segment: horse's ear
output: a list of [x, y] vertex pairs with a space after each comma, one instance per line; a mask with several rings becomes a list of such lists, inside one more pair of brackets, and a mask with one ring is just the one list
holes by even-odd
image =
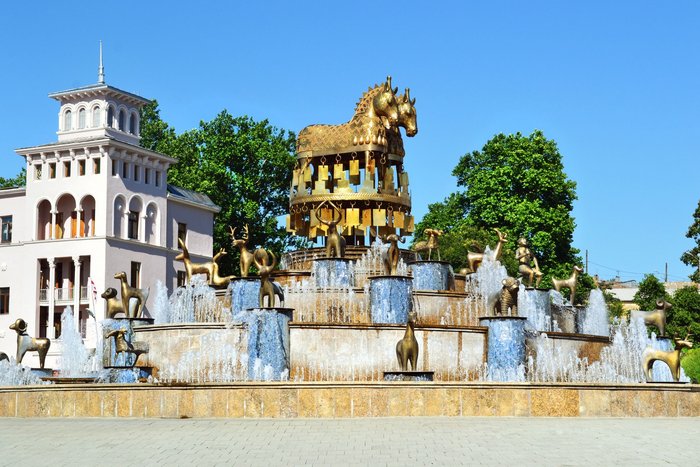
[[387, 76], [387, 79], [385, 83], [385, 91], [390, 91], [391, 89], [391, 76]]

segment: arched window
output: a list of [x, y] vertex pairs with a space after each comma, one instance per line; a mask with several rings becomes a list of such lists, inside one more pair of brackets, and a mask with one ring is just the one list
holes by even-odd
[[119, 111], [118, 130], [125, 131], [125, 120], [126, 116], [124, 110]]
[[85, 108], [81, 108], [78, 112], [78, 128], [83, 130], [86, 126], [86, 112]]
[[107, 124], [110, 127], [114, 127], [114, 111], [113, 107], [110, 106], [108, 109]]
[[67, 110], [64, 115], [64, 126], [63, 130], [66, 131], [70, 131], [72, 128], [72, 112], [69, 110]]
[[92, 109], [92, 127], [96, 127], [95, 128], [99, 127], [101, 123], [101, 119], [100, 110], [99, 106], [97, 106]]
[[136, 114], [132, 113], [130, 117], [129, 128], [129, 133], [136, 135], [136, 121], [137, 117]]

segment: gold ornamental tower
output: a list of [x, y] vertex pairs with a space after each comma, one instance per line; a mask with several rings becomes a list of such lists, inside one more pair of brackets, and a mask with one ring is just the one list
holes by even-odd
[[414, 231], [408, 173], [403, 169], [404, 147], [399, 127], [404, 127], [407, 136], [412, 137], [417, 133], [415, 99], [411, 99], [408, 87], [403, 95], [397, 95], [397, 89], [391, 88], [391, 76], [385, 82], [369, 88], [362, 96], [356, 106], [355, 113], [350, 121], [339, 125], [309, 125], [300, 132], [297, 139], [297, 160], [293, 173], [290, 195], [290, 206], [287, 224], [287, 231], [314, 240], [319, 236], [326, 236], [328, 222], [336, 219], [339, 211], [341, 219], [338, 225], [349, 244], [364, 244], [365, 234], [389, 235], [399, 230], [400, 236]]

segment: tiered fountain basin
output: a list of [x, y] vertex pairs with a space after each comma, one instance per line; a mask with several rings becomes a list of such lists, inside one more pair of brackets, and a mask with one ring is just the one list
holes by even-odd
[[[610, 416], [700, 416], [700, 386], [688, 384], [654, 384], [572, 383], [591, 375], [603, 381], [641, 381], [638, 375], [607, 379], [611, 350], [615, 347], [608, 336], [561, 332], [562, 326], [573, 332], [591, 327], [582, 315], [557, 319], [557, 311], [548, 308], [534, 314], [521, 302], [521, 310], [526, 317], [524, 361], [516, 382], [488, 382], [491, 373], [488, 366], [489, 326], [480, 324], [479, 317], [488, 316], [489, 302], [464, 285], [474, 282], [456, 275], [454, 291], [411, 291], [412, 307], [417, 316], [415, 333], [420, 349], [418, 370], [434, 372], [433, 382], [384, 381], [384, 372], [397, 370], [395, 347], [405, 333], [405, 325], [373, 322], [369, 297], [369, 278], [381, 274], [375, 261], [364, 261], [375, 268], [355, 268], [353, 287], [318, 287], [310, 270], [279, 270], [273, 278], [286, 287], [285, 306], [294, 309], [291, 322], [284, 326], [289, 365], [288, 372], [269, 372], [250, 359], [251, 322], [232, 312], [232, 296], [224, 291], [199, 293], [189, 311], [175, 313], [181, 323], [134, 325], [134, 340], [145, 343], [150, 351], [140, 356], [136, 366], [153, 366], [155, 384], [115, 384], [23, 386], [0, 388], [0, 416], [243, 417], [360, 417], [409, 415]], [[603, 363], [591, 371], [574, 374], [582, 361], [587, 365], [599, 361]], [[533, 303], [548, 298], [547, 291], [529, 292]], [[619, 363], [638, 370], [639, 363], [631, 360]], [[640, 332], [630, 325], [625, 332]]]
[[0, 388], [0, 417], [124, 417], [147, 418], [282, 418], [433, 416], [613, 417], [700, 417], [700, 387], [696, 385], [646, 384], [486, 383], [442, 382], [379, 382], [369, 383], [347, 382], [279, 382], [273, 383], [243, 382], [195, 384], [185, 386], [144, 384], [84, 384], [8, 387]]

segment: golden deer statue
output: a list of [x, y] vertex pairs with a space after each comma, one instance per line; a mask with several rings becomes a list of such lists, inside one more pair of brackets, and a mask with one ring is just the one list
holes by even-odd
[[336, 205], [331, 202], [329, 202], [333, 209], [333, 215], [330, 221], [321, 218], [320, 211], [325, 202], [319, 205], [315, 210], [315, 214], [319, 222], [327, 226], [326, 243], [326, 258], [344, 258], [345, 254], [346, 242], [344, 238], [338, 232], [337, 226], [342, 220], [342, 212]]
[[187, 282], [191, 280], [192, 276], [198, 274], [203, 274], [207, 276], [207, 284], [214, 286], [226, 286], [234, 276], [219, 277], [218, 260], [223, 256], [227, 254], [223, 248], [214, 256], [212, 261], [203, 263], [196, 263], [192, 262], [187, 248], [183, 241], [178, 238], [178, 243], [182, 251], [175, 257], [175, 260], [180, 260], [184, 262], [186, 274]]
[[396, 352], [399, 365], [401, 367], [401, 371], [408, 371], [408, 363], [410, 360], [412, 371], [417, 371], [417, 362], [419, 353], [419, 349], [417, 340], [415, 337], [414, 330], [417, 316], [414, 310], [408, 313], [408, 319], [405, 333], [403, 338], [397, 343]]
[[427, 240], [417, 242], [413, 244], [412, 248], [416, 256], [416, 261], [418, 253], [428, 251], [428, 261], [430, 261], [432, 252], [433, 249], [437, 249], [438, 255], [438, 262], [440, 259], [440, 255], [438, 242], [438, 238], [445, 233], [441, 230], [429, 228], [424, 230], [424, 234], [428, 236]]
[[572, 305], [574, 304], [575, 293], [577, 288], [577, 279], [579, 274], [583, 272], [583, 270], [579, 265], [574, 265], [571, 276], [566, 279], [558, 279], [552, 278], [552, 282], [554, 287], [557, 292], [561, 292], [561, 288], [569, 288], [570, 292], [570, 298], [569, 300]]
[[243, 229], [243, 236], [237, 240], [235, 236], [236, 227], [229, 227], [232, 242], [232, 246], [239, 249], [240, 255], [240, 273], [241, 277], [248, 277], [249, 271], [253, 264], [253, 254], [247, 247], [249, 236], [249, 228], [247, 223]]
[[664, 299], [660, 299], [656, 301], [656, 309], [653, 311], [646, 311], [634, 310], [631, 312], [632, 318], [643, 318], [645, 325], [652, 325], [658, 328], [660, 337], [665, 337], [665, 330], [667, 314], [672, 307], [673, 306]]
[[[121, 289], [122, 305], [127, 317], [132, 318], [138, 318], [142, 317], [142, 313], [149, 294], [150, 288], [142, 289], [131, 287], [128, 283], [126, 273], [122, 271], [114, 275], [114, 279], [120, 280]], [[133, 297], [137, 301], [132, 313], [130, 306], [130, 301]]]
[[398, 242], [405, 243], [405, 237], [401, 237], [394, 233], [386, 235], [378, 235], [375, 229], [371, 226], [370, 230], [373, 235], [381, 239], [383, 243], [389, 243], [390, 245], [388, 249], [382, 257], [385, 275], [397, 275], [397, 270], [400, 257], [400, 250], [398, 246]]
[[693, 347], [693, 343], [689, 339], [691, 334], [687, 334], [684, 339], [674, 338], [675, 348], [671, 351], [657, 350], [647, 346], [642, 355], [643, 365], [647, 382], [653, 382], [652, 368], [655, 361], [661, 361], [667, 364], [671, 372], [673, 378], [675, 382], [679, 382], [681, 371], [681, 351], [684, 347], [689, 349]]
[[[254, 256], [254, 261], [255, 265], [258, 269], [260, 278], [259, 305], [260, 308], [265, 307], [265, 298], [267, 298], [268, 307], [275, 307], [275, 297], [276, 293], [275, 286], [270, 279], [270, 276], [277, 264], [277, 259], [275, 255], [272, 251], [268, 252], [262, 249], [258, 249]], [[268, 264], [267, 254], [269, 254], [273, 260]], [[262, 253], [265, 253], [265, 258], [262, 258]]]
[[[468, 252], [467, 257], [467, 261], [469, 269], [472, 273], [476, 272], [478, 268], [484, 260], [484, 253]], [[493, 230], [497, 233], [499, 239], [497, 244], [495, 248], [492, 253], [492, 256], [495, 262], [501, 258], [503, 247], [507, 240], [507, 234], [502, 232], [498, 229], [494, 228]]]

